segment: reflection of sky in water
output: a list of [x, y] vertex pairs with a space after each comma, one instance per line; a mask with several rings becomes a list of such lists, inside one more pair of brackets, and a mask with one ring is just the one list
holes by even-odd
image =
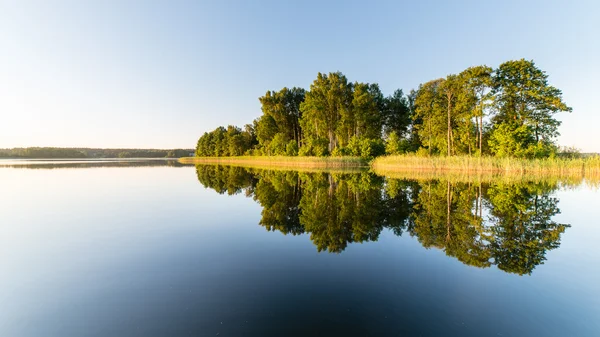
[[546, 261], [529, 276], [519, 276], [491, 268], [470, 268], [438, 249], [425, 249], [410, 235], [399, 237], [384, 229], [377, 242], [349, 244], [342, 254], [318, 253], [307, 235], [283, 235], [258, 226], [262, 208], [249, 197], [220, 195], [197, 182], [194, 168], [142, 167], [131, 169], [40, 170], [0, 169], [0, 271], [0, 336], [202, 336], [253, 335], [260, 336], [307, 335], [371, 335], [476, 336], [592, 336], [600, 327], [597, 319], [600, 313], [598, 261], [600, 232], [595, 220], [600, 216], [598, 191], [584, 187], [552, 193], [561, 199], [555, 221], [572, 224], [562, 235], [560, 248], [546, 252]]

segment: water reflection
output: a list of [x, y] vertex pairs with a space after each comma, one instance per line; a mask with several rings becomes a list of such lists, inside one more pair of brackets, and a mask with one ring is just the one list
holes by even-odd
[[388, 179], [369, 173], [276, 171], [227, 166], [197, 165], [196, 170], [198, 179], [201, 184], [223, 194], [231, 195], [241, 193], [256, 200], [263, 208], [260, 224], [270, 231], [277, 231], [290, 235], [308, 234], [318, 251], [340, 253], [351, 243], [377, 241], [382, 231], [387, 228], [400, 237], [404, 232], [414, 237], [426, 248], [437, 248], [467, 265], [483, 268], [495, 265], [501, 270], [521, 275], [530, 274], [536, 266], [544, 263], [546, 251], [559, 247], [561, 235], [570, 225], [557, 223], [552, 218], [560, 212], [557, 199], [551, 193], [560, 187], [557, 182], [528, 181], [464, 182], [445, 180], [408, 180]]

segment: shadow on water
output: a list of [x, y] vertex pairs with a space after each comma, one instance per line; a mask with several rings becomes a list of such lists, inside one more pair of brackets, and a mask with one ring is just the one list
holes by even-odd
[[342, 253], [350, 243], [377, 241], [383, 230], [388, 229], [398, 236], [406, 234], [416, 238], [424, 248], [436, 248], [467, 265], [483, 268], [494, 266], [503, 271], [520, 275], [531, 274], [535, 267], [544, 263], [546, 252], [559, 247], [561, 235], [571, 225], [558, 223], [552, 218], [561, 211], [558, 206], [559, 200], [551, 194], [560, 187], [559, 181], [453, 181], [449, 179], [393, 179], [381, 177], [369, 172], [314, 172], [280, 171], [217, 165], [196, 165], [198, 182], [222, 194], [234, 195], [242, 193], [258, 202], [263, 207], [260, 225], [268, 230], [294, 235], [307, 234], [319, 252]]

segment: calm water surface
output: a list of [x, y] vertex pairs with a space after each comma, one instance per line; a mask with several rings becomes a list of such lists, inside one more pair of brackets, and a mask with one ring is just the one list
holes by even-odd
[[600, 192], [591, 182], [568, 183], [555, 181], [395, 180], [368, 173], [271, 171], [220, 166], [183, 166], [171, 161], [83, 161], [51, 162], [0, 161], [0, 336], [440, 336], [600, 336]]

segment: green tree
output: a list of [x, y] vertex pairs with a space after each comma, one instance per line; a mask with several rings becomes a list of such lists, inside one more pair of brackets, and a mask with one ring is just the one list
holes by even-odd
[[[541, 148], [543, 153], [552, 145], [558, 133], [559, 121], [554, 118], [555, 114], [562, 111], [573, 111], [562, 100], [562, 94], [560, 90], [548, 84], [548, 75], [536, 66], [533, 61], [521, 59], [516, 61], [509, 61], [500, 65], [495, 74], [494, 78], [495, 108], [497, 112], [493, 119], [495, 130], [503, 124], [511, 125], [510, 129], [514, 131], [518, 130], [517, 134], [528, 131], [534, 139], [535, 143], [522, 143], [521, 148], [532, 148], [526, 154], [533, 156], [541, 154], [534, 148]], [[497, 141], [494, 146], [490, 144], [495, 153], [508, 152], [508, 150], [499, 148]], [[530, 139], [532, 137], [523, 137], [512, 142], [517, 142]]]
[[385, 98], [384, 117], [384, 134], [389, 135], [393, 132], [395, 132], [397, 136], [403, 138], [408, 136], [409, 128], [411, 124], [411, 116], [409, 104], [409, 99], [404, 95], [402, 90], [398, 88], [392, 95]]
[[[300, 106], [302, 113], [300, 124], [307, 140], [306, 145], [311, 147], [320, 145], [325, 139], [327, 142], [327, 153], [331, 153], [338, 143], [338, 137], [336, 133], [342, 125], [342, 120], [348, 124], [351, 119], [352, 86], [348, 81], [346, 77], [340, 72], [325, 74], [318, 73], [317, 79], [311, 84], [310, 91], [306, 93], [305, 100]], [[315, 155], [322, 154], [315, 151]]]
[[483, 154], [483, 142], [484, 122], [483, 120], [486, 114], [486, 110], [490, 107], [491, 101], [493, 97], [492, 92], [492, 75], [493, 71], [491, 67], [483, 65], [484, 66], [476, 66], [468, 68], [460, 74], [467, 87], [467, 90], [472, 91], [475, 98], [475, 107], [472, 111], [471, 118], [475, 118], [477, 127], [477, 146], [479, 150], [479, 154]]
[[414, 103], [413, 126], [420, 140], [419, 142], [426, 148], [429, 155], [439, 153], [443, 150], [445, 143], [444, 139], [447, 131], [445, 113], [443, 106], [444, 105], [441, 89], [444, 79], [437, 79], [420, 85], [415, 95]]
[[279, 91], [269, 91], [259, 99], [263, 113], [262, 117], [268, 125], [268, 132], [262, 134], [264, 140], [272, 139], [276, 133], [282, 134], [284, 141], [294, 140], [297, 144], [297, 146], [301, 146], [302, 134], [300, 124], [300, 119], [302, 114], [300, 109], [300, 105], [305, 99], [305, 89], [295, 87], [290, 89], [285, 87]]
[[393, 155], [400, 154], [402, 151], [400, 139], [395, 131], [392, 131], [388, 136], [385, 143], [385, 153], [389, 155]]

